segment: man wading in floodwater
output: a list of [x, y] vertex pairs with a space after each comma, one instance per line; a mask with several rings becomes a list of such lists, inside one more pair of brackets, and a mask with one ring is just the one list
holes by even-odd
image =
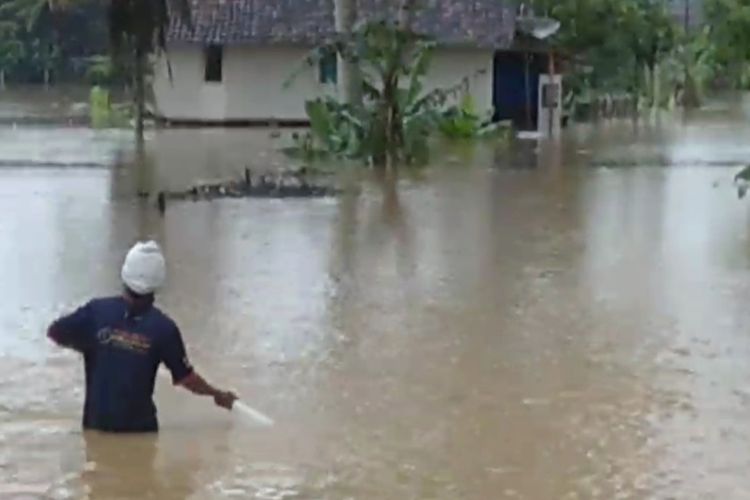
[[84, 429], [112, 432], [154, 432], [158, 430], [157, 412], [152, 398], [157, 370], [162, 362], [170, 371], [175, 385], [179, 385], [198, 395], [212, 397], [217, 405], [230, 410], [237, 398], [233, 393], [216, 389], [195, 372], [188, 361], [180, 331], [173, 321], [153, 305], [155, 292], [163, 285], [166, 274], [165, 260], [156, 242], [137, 243], [127, 254], [121, 273], [124, 289], [122, 297], [94, 299], [71, 314], [55, 321], [49, 328], [48, 336], [59, 345], [82, 353], [85, 365], [86, 391], [83, 420]]

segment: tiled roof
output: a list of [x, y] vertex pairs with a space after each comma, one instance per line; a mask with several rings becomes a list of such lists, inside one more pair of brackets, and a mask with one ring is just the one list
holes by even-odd
[[[175, 21], [169, 32], [169, 40], [202, 43], [241, 44], [316, 44], [332, 36], [334, 32], [333, 0], [193, 0], [193, 26], [192, 30]], [[413, 29], [419, 33], [429, 35], [446, 44], [501, 48], [508, 47], [512, 43], [515, 26], [515, 9], [507, 2], [500, 0], [422, 0], [414, 16]], [[385, 14], [396, 16], [395, 0], [357, 0], [360, 19], [382, 18]]]

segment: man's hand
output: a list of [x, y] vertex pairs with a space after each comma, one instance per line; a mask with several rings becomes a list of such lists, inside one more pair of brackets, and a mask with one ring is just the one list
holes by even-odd
[[214, 396], [214, 401], [216, 405], [220, 407], [228, 410], [232, 409], [234, 403], [238, 398], [233, 392], [229, 391], [218, 391]]
[[220, 390], [214, 387], [210, 384], [197, 373], [195, 371], [178, 383], [193, 393], [199, 395], [212, 397], [217, 406], [230, 410], [232, 409], [234, 403], [238, 398], [233, 392]]

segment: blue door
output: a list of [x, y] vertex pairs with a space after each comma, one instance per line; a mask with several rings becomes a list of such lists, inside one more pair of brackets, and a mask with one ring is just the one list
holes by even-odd
[[[515, 126], [521, 129], [537, 129], [537, 113], [539, 72], [539, 61], [537, 57], [518, 52], [497, 52], [494, 57], [493, 82], [494, 121], [512, 120]], [[527, 63], [528, 65], [528, 78], [527, 75]]]

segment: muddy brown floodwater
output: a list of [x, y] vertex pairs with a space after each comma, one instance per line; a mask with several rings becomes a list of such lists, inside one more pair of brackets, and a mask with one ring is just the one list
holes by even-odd
[[[266, 133], [243, 131], [165, 131], [151, 136], [149, 148], [153, 159], [146, 174], [125, 166], [94, 168], [116, 161], [128, 134], [41, 128], [0, 130], [0, 341], [0, 498], [5, 499], [407, 499], [744, 499], [750, 492], [750, 205], [737, 199], [730, 182], [739, 165], [750, 159], [747, 120], [741, 106], [720, 104], [693, 116], [644, 124], [614, 123], [571, 129], [560, 146], [518, 147], [509, 152], [445, 152], [440, 163], [416, 176], [406, 176], [395, 186], [365, 177], [358, 192], [327, 200], [232, 200], [171, 205], [162, 220], [153, 208], [132, 197], [136, 184], [176, 185], [230, 171], [238, 163], [271, 162]], [[194, 364], [218, 384], [230, 386], [277, 421], [270, 430], [251, 427], [179, 390], [160, 383], [157, 394], [162, 430], [158, 437], [85, 436], [79, 429], [82, 383], [81, 359], [48, 344], [43, 331], [50, 320], [94, 294], [116, 293], [119, 262], [132, 241], [147, 235], [161, 239], [169, 262], [169, 285], [159, 302], [182, 326]]]

